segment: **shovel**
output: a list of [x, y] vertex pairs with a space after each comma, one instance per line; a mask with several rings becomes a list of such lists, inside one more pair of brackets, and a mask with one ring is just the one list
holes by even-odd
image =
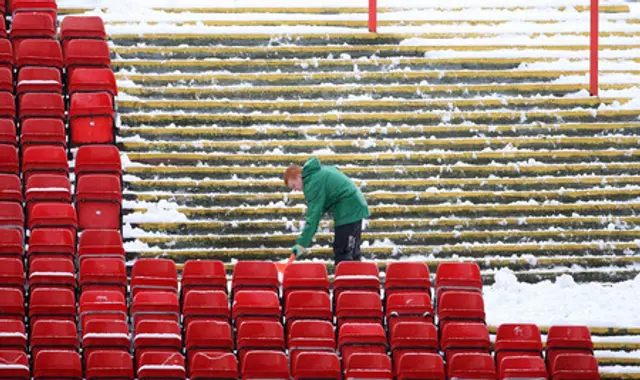
[[277, 262], [275, 263], [278, 271], [281, 275], [283, 275], [286, 267], [294, 261], [296, 256], [293, 254], [291, 254], [289, 258], [286, 262]]

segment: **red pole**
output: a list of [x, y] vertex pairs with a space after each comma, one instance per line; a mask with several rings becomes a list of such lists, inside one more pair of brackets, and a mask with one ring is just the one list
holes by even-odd
[[598, 96], [598, 83], [599, 37], [599, 0], [591, 0], [591, 7], [590, 11], [591, 19], [590, 44], [590, 94], [593, 96]]
[[370, 32], [375, 33], [377, 32], [377, 0], [369, 0], [369, 20], [368, 24]]

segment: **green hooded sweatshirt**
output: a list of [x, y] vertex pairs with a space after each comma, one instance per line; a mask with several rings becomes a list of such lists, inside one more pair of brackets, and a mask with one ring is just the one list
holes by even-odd
[[333, 214], [335, 227], [356, 222], [370, 216], [366, 200], [356, 185], [343, 173], [333, 166], [323, 166], [317, 158], [313, 157], [306, 162], [302, 170], [303, 188], [304, 196], [307, 203], [307, 209], [305, 226], [301, 235], [297, 238], [296, 243], [304, 247], [308, 247], [318, 227], [319, 222], [326, 211]]

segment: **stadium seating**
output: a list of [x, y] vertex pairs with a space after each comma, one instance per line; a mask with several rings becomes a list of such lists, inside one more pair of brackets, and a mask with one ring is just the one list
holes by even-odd
[[182, 307], [183, 323], [186, 330], [189, 325], [192, 321], [198, 320], [221, 321], [221, 322], [230, 323], [230, 308], [227, 294], [220, 290], [190, 290], [183, 299]]
[[192, 380], [217, 379], [231, 380], [239, 378], [238, 364], [236, 356], [230, 353], [210, 356], [203, 353], [197, 353], [189, 363], [189, 378]]
[[76, 146], [86, 144], [107, 144], [115, 142], [114, 127], [114, 108], [112, 94], [105, 92], [77, 92], [70, 96], [69, 120], [70, 138], [70, 146]]
[[6, 288], [0, 287], [0, 319], [7, 320], [14, 320], [23, 321], [25, 314], [25, 308], [23, 292], [17, 289]]
[[6, 92], [0, 92], [0, 118], [5, 118], [13, 121], [16, 117], [16, 107], [15, 100], [13, 94]]
[[281, 322], [281, 307], [278, 296], [272, 290], [238, 290], [235, 295], [232, 307], [232, 319], [236, 330], [244, 321], [253, 320], [259, 320]]
[[72, 290], [61, 288], [38, 288], [31, 291], [28, 314], [31, 326], [41, 319], [49, 319], [63, 321], [70, 321], [75, 323], [77, 312], [76, 313], [75, 295]]
[[137, 379], [153, 379], [158, 378], [169, 379], [185, 379], [186, 377], [185, 363], [184, 358], [181, 353], [161, 352], [145, 352], [141, 357], [138, 363], [137, 374]]
[[98, 16], [68, 16], [63, 19], [60, 26], [60, 39], [63, 43], [68, 40], [73, 39], [99, 39], [106, 40], [107, 38], [103, 20]]
[[389, 332], [389, 340], [392, 357], [395, 363], [399, 363], [404, 355], [411, 353], [438, 353], [438, 338], [436, 328], [434, 324], [423, 322], [398, 322]]
[[491, 344], [488, 329], [485, 324], [477, 322], [451, 322], [445, 326], [441, 334], [440, 344], [441, 350], [445, 355], [445, 361], [451, 362], [452, 357], [459, 353], [485, 353], [490, 354]]
[[50, 0], [11, 0], [7, 3], [9, 3], [14, 17], [19, 13], [24, 12], [42, 12], [48, 14], [51, 18], [55, 22], [57, 14], [57, 6], [56, 1]]
[[122, 166], [119, 152], [116, 146], [112, 145], [90, 145], [79, 147], [76, 153], [74, 171], [77, 179], [83, 174], [98, 173], [110, 173], [120, 175], [122, 174]]
[[156, 320], [142, 320], [135, 325], [133, 340], [133, 346], [135, 353], [136, 362], [140, 363], [141, 356], [148, 352], [160, 352], [177, 353], [182, 351], [182, 342], [181, 331], [179, 323], [174, 321]]
[[336, 346], [336, 340], [334, 328], [332, 323], [327, 321], [313, 320], [299, 320], [292, 323], [288, 329], [287, 345], [292, 364], [300, 353], [309, 351], [316, 352], [335, 352]]
[[321, 290], [296, 290], [289, 292], [286, 298], [285, 315], [287, 327], [293, 322], [300, 319], [313, 319], [333, 321], [333, 315], [331, 307], [331, 300], [328, 294]]
[[0, 67], [4, 67], [9, 69], [13, 71], [14, 66], [15, 64], [13, 48], [11, 43], [8, 39], [0, 38]]
[[119, 230], [122, 223], [122, 202], [121, 185], [119, 177], [107, 174], [90, 174], [81, 176], [77, 181], [75, 198], [78, 217], [78, 226], [80, 230], [89, 229], [106, 229]]
[[449, 290], [439, 295], [438, 308], [437, 312], [439, 332], [441, 335], [448, 322], [453, 321], [485, 322], [484, 302], [482, 296], [479, 292], [474, 292], [463, 290]]
[[204, 354], [209, 357], [233, 352], [235, 345], [232, 336], [231, 326], [227, 323], [219, 321], [209, 320], [197, 320], [190, 323], [187, 327], [185, 333], [185, 351], [187, 354], [187, 359], [189, 363], [193, 362], [195, 356], [199, 354]]
[[237, 292], [241, 290], [271, 290], [279, 295], [279, 284], [277, 268], [273, 262], [263, 261], [238, 261], [234, 267], [231, 286], [232, 292], [232, 297]]
[[384, 285], [385, 299], [397, 292], [407, 293], [411, 292], [426, 293], [430, 296], [431, 287], [430, 274], [429, 268], [426, 264], [417, 262], [392, 262], [387, 265], [385, 272], [386, 276]]
[[25, 352], [14, 350], [0, 350], [0, 362], [2, 370], [2, 379], [14, 379], [27, 380], [31, 379], [31, 373], [28, 358]]
[[103, 67], [110, 68], [111, 62], [109, 48], [107, 42], [103, 40], [85, 39], [71, 39], [65, 43], [64, 56], [64, 65], [70, 77], [72, 76], [75, 69], [79, 67]]
[[114, 290], [119, 292], [124, 296], [126, 295], [127, 285], [127, 274], [124, 261], [119, 258], [107, 257], [92, 257], [81, 260], [78, 280], [80, 288], [82, 292], [94, 290], [97, 291], [109, 291]]
[[14, 175], [20, 174], [19, 167], [18, 151], [16, 147], [11, 145], [5, 144], [0, 144], [0, 157], [4, 158], [0, 163], [0, 173], [16, 174]]
[[88, 323], [94, 320], [106, 320], [127, 321], [127, 308], [124, 296], [119, 291], [107, 290], [86, 290], [81, 293], [79, 306], [80, 320], [80, 325], [83, 331]]
[[539, 328], [533, 324], [501, 324], [498, 328], [496, 335], [496, 340], [494, 349], [497, 366], [499, 371], [501, 371], [501, 363], [504, 358], [512, 356], [533, 356], [542, 357], [542, 350], [543, 348]]
[[84, 324], [82, 332], [82, 338], [83, 354], [85, 359], [91, 356], [92, 352], [106, 350], [126, 353], [130, 358], [129, 350], [131, 342], [128, 325], [126, 321], [109, 319], [93, 319]]
[[[2, 234], [0, 234], [0, 258], [15, 258], [22, 260], [24, 254], [23, 235], [21, 228], [8, 228], [4, 223], [9, 221], [6, 219], [7, 215], [0, 210], [0, 228], [2, 228]], [[8, 206], [8, 203], [4, 203], [0, 202], [0, 208], [10, 208], [13, 206]]]
[[[15, 122], [14, 120], [6, 118], [2, 118], [0, 121], [0, 144], [17, 145], [17, 134]], [[0, 68], [0, 73], [2, 73], [2, 68]]]
[[113, 98], [118, 94], [115, 75], [111, 69], [95, 67], [97, 68], [78, 68], [73, 71], [73, 75], [69, 77], [68, 84], [68, 89], [69, 95], [81, 92], [104, 92], [109, 93]]
[[69, 168], [65, 151], [63, 147], [59, 146], [54, 146], [44, 145], [42, 146], [29, 146], [22, 152], [22, 163], [23, 181], [28, 182], [29, 178], [32, 174], [46, 174], [59, 175], [67, 177], [69, 173]]
[[403, 321], [413, 321], [433, 323], [433, 309], [430, 296], [425, 292], [406, 293], [402, 292], [396, 292], [387, 296], [386, 307], [386, 317], [389, 330], [393, 330], [394, 325]]
[[241, 366], [241, 375], [243, 380], [272, 379], [280, 379], [285, 380], [290, 379], [288, 360], [285, 354], [279, 351], [251, 351], [245, 355], [245, 359]]
[[75, 210], [72, 205], [63, 203], [51, 202], [38, 202], [33, 208], [28, 216], [27, 225], [28, 229], [32, 231], [35, 229], [45, 228], [66, 229], [72, 233], [73, 241], [73, 247], [75, 247], [75, 239], [77, 228], [77, 219]]
[[78, 257], [80, 262], [87, 258], [95, 257], [116, 258], [120, 259], [124, 261], [125, 257], [125, 252], [121, 235], [118, 231], [112, 230], [85, 230], [81, 232], [78, 241]]
[[78, 351], [79, 347], [78, 334], [76, 324], [70, 321], [44, 320], [39, 320], [31, 326], [30, 341], [31, 354], [36, 357], [41, 350], [53, 350]]
[[348, 290], [368, 291], [376, 294], [380, 294], [380, 283], [378, 267], [372, 262], [340, 262], [336, 267], [335, 272], [334, 287], [334, 303], [339, 299], [341, 292]]
[[528, 378], [533, 379], [548, 379], [549, 377], [543, 357], [535, 356], [510, 356], [503, 358], [499, 365], [499, 380]]
[[268, 350], [285, 352], [285, 340], [283, 327], [280, 323], [272, 321], [247, 321], [238, 326], [236, 337], [236, 346], [240, 365], [242, 365], [247, 352], [258, 350]]
[[156, 291], [146, 290], [140, 292], [134, 296], [131, 305], [131, 310], [130, 315], [134, 328], [140, 321], [149, 320], [157, 320], [179, 322], [180, 318], [179, 314], [180, 310], [179, 301], [176, 294], [164, 291]]
[[336, 317], [336, 325], [339, 329], [345, 322], [369, 322], [382, 324], [383, 318], [382, 303], [379, 294], [373, 292], [346, 290], [341, 292], [336, 303], [335, 315]]
[[19, 177], [13, 174], [0, 174], [0, 201], [5, 202], [15, 202], [22, 203], [23, 199], [22, 192], [22, 186]]
[[58, 41], [50, 39], [33, 38], [31, 39], [24, 39], [16, 46], [15, 53], [15, 65], [19, 72], [23, 68], [29, 66], [51, 67], [61, 71], [63, 67], [63, 58], [61, 46]]
[[[24, 216], [23, 212], [22, 207], [19, 203], [13, 202], [0, 202], [0, 227], [5, 233], [5, 230], [13, 229], [21, 231], [23, 230], [24, 220]], [[22, 231], [20, 236], [23, 236]]]
[[96, 350], [87, 355], [85, 353], [86, 361], [86, 367], [85, 371], [87, 380], [118, 379], [127, 379], [131, 380], [134, 378], [133, 367], [133, 362], [131, 356], [128, 352], [109, 350]]
[[61, 94], [53, 93], [46, 93], [30, 92], [22, 95], [18, 112], [19, 114], [19, 120], [24, 120], [31, 117], [40, 118], [51, 118], [65, 120], [65, 109], [64, 100]]
[[21, 39], [34, 38], [42, 38], [55, 39], [56, 35], [56, 22], [49, 15], [43, 12], [21, 12], [13, 16], [9, 38], [14, 42], [14, 47], [19, 43]]
[[558, 355], [571, 353], [582, 354], [589, 354], [593, 355], [593, 344], [589, 329], [585, 326], [551, 326], [548, 331], [546, 345], [546, 359], [548, 368], [550, 373], [554, 373], [555, 360]]
[[440, 380], [445, 380], [445, 367], [443, 359], [440, 355], [433, 353], [407, 353], [400, 358], [399, 361], [395, 361], [397, 380], [425, 379]]
[[183, 300], [190, 290], [220, 290], [227, 293], [227, 284], [225, 267], [221, 260], [188, 260], [183, 267], [181, 283], [182, 294]]
[[481, 293], [483, 285], [479, 267], [476, 263], [450, 262], [445, 262], [438, 265], [436, 272], [435, 287], [435, 294], [436, 308], [439, 303], [441, 294], [448, 290], [459, 290], [472, 291]]
[[59, 145], [66, 149], [66, 135], [64, 123], [62, 120], [56, 119], [30, 118], [23, 121], [21, 125], [20, 146], [24, 149], [31, 145]]
[[44, 379], [49, 378], [83, 380], [82, 371], [81, 358], [77, 352], [69, 350], [41, 350], [35, 357], [33, 364], [33, 375], [34, 379]]
[[282, 284], [283, 294], [283, 298], [286, 306], [286, 300], [290, 291], [297, 290], [317, 290], [329, 293], [330, 288], [328, 274], [325, 266], [321, 263], [294, 262], [286, 267], [284, 271]]
[[59, 257], [75, 259], [75, 235], [71, 229], [65, 228], [50, 228], [40, 227], [31, 231], [27, 253], [29, 262], [36, 258], [55, 258]]
[[37, 257], [32, 260], [29, 267], [29, 275], [28, 282], [30, 291], [32, 292], [40, 288], [61, 288], [68, 289], [75, 292], [76, 286], [75, 268], [73, 262], [69, 257], [47, 258]]
[[0, 287], [17, 289], [24, 292], [25, 280], [25, 275], [23, 261], [14, 257], [0, 257]]
[[25, 209], [27, 215], [31, 215], [34, 206], [40, 202], [57, 202], [70, 204], [72, 200], [71, 187], [71, 183], [67, 177], [59, 175], [47, 174], [32, 174], [26, 182], [25, 195], [26, 206]]
[[23, 95], [29, 93], [48, 93], [61, 94], [63, 93], [61, 72], [57, 69], [52, 67], [32, 66], [28, 66], [22, 68], [19, 72], [16, 85], [16, 95], [20, 101]]
[[480, 379], [495, 380], [497, 377], [494, 361], [490, 354], [483, 353], [457, 353], [459, 354], [453, 355], [447, 366], [447, 376], [449, 380], [460, 379]]
[[376, 323], [345, 323], [339, 328], [338, 343], [338, 349], [344, 362], [348, 364], [350, 356], [360, 353], [375, 353], [386, 354], [387, 350], [387, 341], [385, 331], [382, 326]]
[[393, 377], [391, 361], [388, 355], [379, 353], [356, 353], [351, 356], [347, 362], [343, 364], [345, 368], [345, 379], [368, 379], [389, 380], [393, 380]]
[[566, 353], [555, 356], [552, 368], [550, 371], [552, 380], [599, 380], [600, 378], [597, 359], [592, 355], [588, 354]]
[[25, 326], [22, 320], [0, 318], [0, 352], [17, 350], [26, 351], [27, 347], [27, 336]]
[[292, 369], [291, 373], [294, 380], [311, 379], [342, 380], [340, 359], [335, 353], [325, 352], [304, 352], [297, 356], [297, 360], [290, 365]]
[[131, 292], [134, 297], [144, 290], [165, 291], [177, 294], [178, 286], [176, 265], [174, 261], [167, 259], [139, 259], [133, 264], [131, 275]]

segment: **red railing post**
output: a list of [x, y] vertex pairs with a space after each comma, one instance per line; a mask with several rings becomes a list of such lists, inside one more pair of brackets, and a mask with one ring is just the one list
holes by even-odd
[[591, 0], [590, 16], [591, 16], [590, 46], [590, 94], [593, 96], [598, 96], [598, 82], [599, 38], [599, 0]]
[[369, 0], [369, 19], [368, 23], [369, 29], [370, 32], [375, 33], [377, 32], [377, 0]]

